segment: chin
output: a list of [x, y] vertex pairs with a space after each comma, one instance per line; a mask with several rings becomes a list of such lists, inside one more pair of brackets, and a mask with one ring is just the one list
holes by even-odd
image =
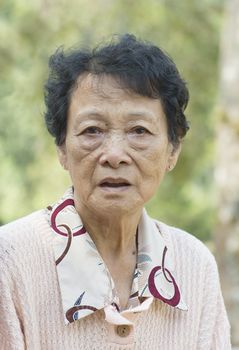
[[143, 205], [136, 205], [136, 203], [130, 203], [125, 201], [121, 201], [116, 199], [117, 200], [102, 200], [100, 204], [101, 205], [94, 206], [93, 210], [91, 211], [97, 212], [97, 214], [110, 217], [120, 217], [120, 216], [132, 213], [132, 214], [141, 209], [142, 211]]

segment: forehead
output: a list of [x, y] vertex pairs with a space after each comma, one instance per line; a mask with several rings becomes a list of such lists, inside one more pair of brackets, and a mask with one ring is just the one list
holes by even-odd
[[89, 73], [81, 75], [78, 79], [74, 90], [71, 97], [69, 112], [71, 114], [77, 114], [86, 109], [94, 109], [100, 112], [104, 113], [109, 110], [112, 114], [121, 112], [127, 114], [127, 113], [136, 114], [138, 113], [142, 115], [145, 114], [151, 115], [155, 118], [161, 118], [165, 119], [164, 113], [160, 99], [155, 99], [139, 95], [125, 88], [113, 77], [109, 75], [96, 75]]
[[114, 101], [118, 99], [123, 95], [136, 95], [125, 89], [121, 86], [117, 79], [109, 75], [103, 74], [98, 74], [98, 75], [90, 73], [85, 73], [78, 77], [76, 86], [73, 95], [78, 93], [79, 94], [83, 94], [81, 93], [87, 94], [93, 97], [94, 96], [100, 99], [105, 100], [105, 99]]

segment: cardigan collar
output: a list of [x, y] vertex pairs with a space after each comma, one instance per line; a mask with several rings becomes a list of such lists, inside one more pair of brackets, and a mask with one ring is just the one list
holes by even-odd
[[66, 325], [67, 324], [89, 315], [100, 309], [104, 309], [107, 322], [115, 324], [133, 324], [130, 320], [130, 314], [148, 309], [154, 298], [158, 299], [172, 307], [176, 307], [182, 310], [188, 310], [182, 298], [179, 287], [173, 274], [174, 266], [173, 258], [165, 243], [158, 224], [148, 216], [144, 208], [137, 230], [138, 242], [138, 250], [137, 263], [133, 280], [131, 294], [127, 310], [120, 312], [119, 307], [119, 300], [113, 280], [93, 241], [83, 225], [81, 219], [74, 206], [73, 189], [69, 188], [59, 202], [49, 208], [49, 221], [53, 235], [53, 246]]

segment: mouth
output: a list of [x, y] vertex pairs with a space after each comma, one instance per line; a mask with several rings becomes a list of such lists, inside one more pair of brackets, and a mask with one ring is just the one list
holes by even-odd
[[120, 191], [128, 189], [131, 185], [128, 181], [128, 180], [121, 178], [106, 178], [101, 181], [99, 185], [103, 190], [107, 190], [111, 192], [114, 191]]

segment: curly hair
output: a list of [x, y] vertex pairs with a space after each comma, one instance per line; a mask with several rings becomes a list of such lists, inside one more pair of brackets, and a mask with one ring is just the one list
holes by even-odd
[[149, 42], [138, 40], [134, 35], [126, 34], [125, 35], [116, 37], [106, 45], [97, 47], [92, 50], [86, 49], [74, 49], [65, 52], [62, 48], [57, 49], [55, 53], [49, 58], [49, 76], [45, 86], [45, 102], [46, 106], [45, 119], [47, 128], [50, 133], [55, 139], [56, 144], [59, 146], [63, 144], [66, 136], [67, 118], [71, 95], [76, 85], [79, 76], [88, 72], [96, 75], [105, 74], [109, 75], [117, 80], [121, 87], [140, 95], [152, 98], [160, 99], [167, 119], [168, 135], [169, 140], [173, 145], [177, 146], [188, 130], [189, 126], [185, 116], [184, 111], [188, 103], [189, 95], [185, 81], [181, 77], [173, 61], [163, 50]]

